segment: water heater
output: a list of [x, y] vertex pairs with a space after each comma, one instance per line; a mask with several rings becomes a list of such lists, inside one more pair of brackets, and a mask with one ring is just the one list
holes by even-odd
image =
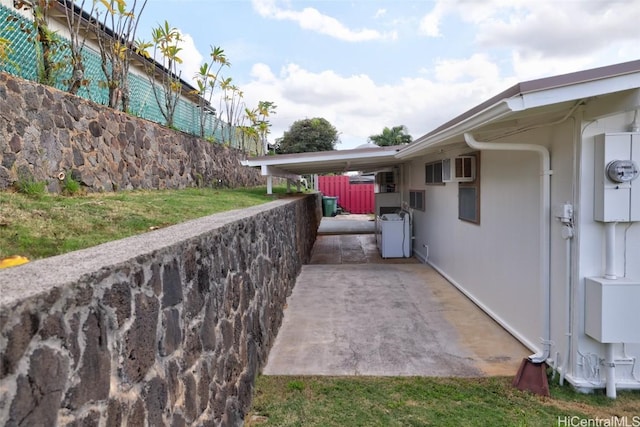
[[594, 216], [595, 220], [603, 222], [625, 222], [640, 221], [640, 179], [637, 179], [640, 174], [640, 133], [625, 132], [600, 134], [595, 137], [595, 173]]

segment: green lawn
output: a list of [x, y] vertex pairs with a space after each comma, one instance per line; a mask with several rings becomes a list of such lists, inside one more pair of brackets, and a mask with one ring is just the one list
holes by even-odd
[[640, 425], [640, 392], [618, 392], [618, 400], [610, 400], [601, 393], [586, 395], [577, 393], [567, 386], [561, 388], [556, 384], [551, 384], [551, 397], [547, 398], [520, 391], [511, 386], [512, 378], [500, 377], [475, 378], [375, 377], [302, 377], [260, 376], [257, 381], [252, 410], [246, 418], [246, 426], [454, 426], [559, 426], [559, 420], [572, 419], [574, 423], [599, 417], [609, 419], [626, 417], [629, 425]]
[[235, 209], [243, 208], [271, 201], [286, 191], [284, 187], [274, 188], [275, 196], [267, 196], [265, 187], [242, 189], [203, 189], [128, 191], [72, 196], [51, 195], [29, 196], [14, 192], [0, 192], [0, 259], [13, 255], [21, 255], [33, 259], [43, 258], [92, 246], [215, 213]]

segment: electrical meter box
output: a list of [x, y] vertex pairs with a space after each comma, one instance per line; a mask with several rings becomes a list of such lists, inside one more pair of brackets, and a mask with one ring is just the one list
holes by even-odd
[[600, 278], [585, 278], [585, 333], [600, 342], [605, 343], [640, 343], [640, 312], [637, 306], [640, 296], [640, 282], [623, 278], [615, 280]]
[[595, 174], [594, 215], [595, 220], [603, 222], [625, 222], [640, 221], [640, 174], [640, 133], [625, 133], [602, 133], [595, 137]]

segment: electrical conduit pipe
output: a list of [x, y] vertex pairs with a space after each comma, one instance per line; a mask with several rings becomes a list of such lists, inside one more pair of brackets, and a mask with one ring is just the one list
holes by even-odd
[[[605, 270], [604, 279], [616, 280], [617, 276], [615, 271], [616, 243], [616, 228], [617, 222], [607, 222], [605, 225]], [[604, 362], [606, 375], [606, 395], [608, 398], [615, 399], [617, 394], [616, 387], [616, 376], [614, 343], [605, 343], [605, 350], [606, 353]]]
[[540, 246], [540, 285], [543, 290], [543, 329], [542, 340], [543, 346], [542, 351], [528, 357], [532, 363], [544, 363], [549, 358], [551, 343], [551, 306], [550, 271], [550, 230], [551, 202], [550, 179], [552, 172], [550, 168], [550, 154], [548, 149], [542, 145], [532, 144], [502, 143], [482, 142], [476, 141], [472, 134], [465, 132], [464, 137], [468, 146], [476, 150], [515, 151], [524, 151], [535, 152], [539, 154], [541, 171], [540, 232], [541, 239]]

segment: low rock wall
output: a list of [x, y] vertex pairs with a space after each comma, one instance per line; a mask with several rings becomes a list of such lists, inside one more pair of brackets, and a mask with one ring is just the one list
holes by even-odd
[[308, 259], [321, 217], [320, 197], [313, 195], [278, 200], [261, 206], [219, 214], [88, 249], [37, 261], [0, 271], [0, 425], [7, 426], [145, 426], [188, 426], [241, 425], [251, 402], [255, 376], [264, 363], [283, 317], [283, 308], [302, 265]]

